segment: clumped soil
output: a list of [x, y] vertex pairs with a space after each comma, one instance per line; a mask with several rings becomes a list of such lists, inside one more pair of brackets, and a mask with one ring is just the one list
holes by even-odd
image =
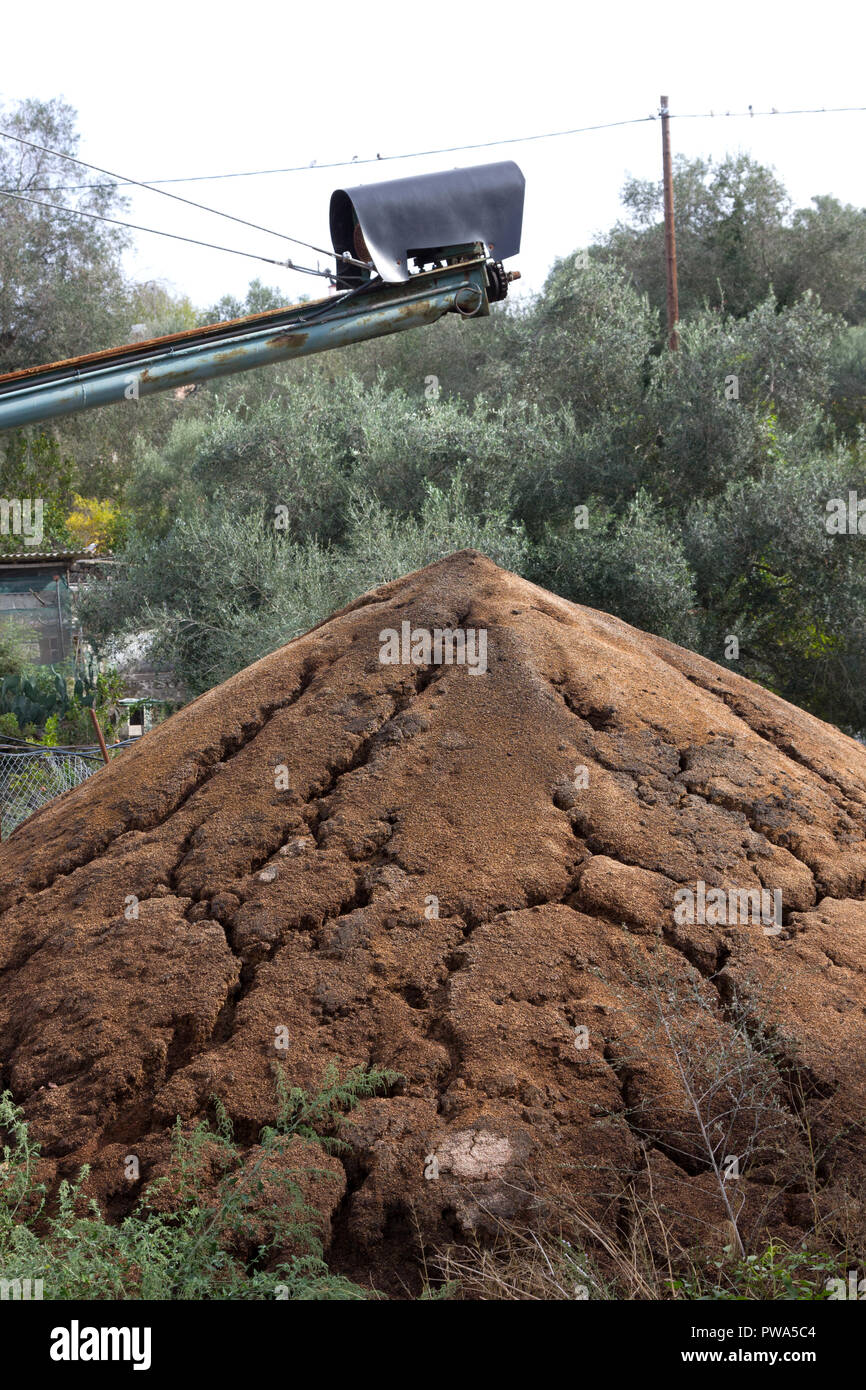
[[[852, 739], [723, 668], [606, 615], [556, 597], [465, 551], [371, 593], [189, 705], [97, 775], [27, 820], [0, 850], [0, 1082], [22, 1106], [56, 1179], [91, 1163], [90, 1190], [119, 1215], [166, 1166], [173, 1121], [195, 1122], [221, 1097], [242, 1143], [251, 1147], [275, 1112], [274, 1064], [283, 1063], [289, 1083], [315, 1091], [328, 1065], [395, 1068], [405, 1079], [353, 1112], [333, 1181], [318, 1191], [335, 1266], [384, 1286], [411, 1279], [419, 1251], [493, 1229], [497, 1220], [534, 1221], [556, 1193], [576, 1199], [612, 1234], [627, 1237], [623, 1187], [664, 1211], [682, 1243], [726, 1238], [725, 1214], [673, 1056], [660, 1034], [655, 987], [693, 1022], [705, 1057], [740, 1056], [732, 999], [760, 1000], [774, 1027], [781, 1113], [760, 1117], [751, 1174], [736, 1189], [744, 1223], [802, 1236], [819, 1207], [830, 1212], [858, 1176], [866, 1051], [866, 751]], [[402, 625], [488, 629], [488, 669], [381, 664], [379, 632]], [[673, 893], [694, 883], [782, 891], [783, 931], [768, 936], [759, 924], [677, 925]], [[140, 1159], [139, 1182], [124, 1178], [128, 1153]], [[820, 1157], [810, 1180], [799, 1167], [810, 1149]]]

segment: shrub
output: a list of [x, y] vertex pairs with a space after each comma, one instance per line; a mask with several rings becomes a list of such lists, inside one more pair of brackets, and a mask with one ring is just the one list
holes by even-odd
[[[299, 1180], [315, 1168], [300, 1169], [279, 1161], [296, 1152], [299, 1137], [313, 1147], [338, 1145], [341, 1116], [361, 1099], [385, 1089], [399, 1079], [395, 1072], [355, 1069], [341, 1079], [334, 1068], [328, 1071], [316, 1096], [288, 1086], [277, 1072], [279, 1102], [274, 1126], [264, 1128], [252, 1162], [236, 1145], [227, 1111], [215, 1100], [215, 1123], [201, 1121], [188, 1132], [176, 1121], [169, 1175], [151, 1182], [137, 1208], [119, 1224], [109, 1224], [94, 1199], [87, 1200], [82, 1189], [89, 1172], [85, 1165], [75, 1180], [60, 1183], [56, 1205], [49, 1207], [45, 1184], [38, 1179], [40, 1152], [9, 1092], [0, 1095], [0, 1128], [8, 1134], [0, 1165], [0, 1277], [44, 1280], [46, 1296], [55, 1299], [269, 1299], [278, 1295], [293, 1300], [364, 1300], [370, 1294], [328, 1270], [318, 1232], [317, 1214], [306, 1205]], [[283, 1259], [287, 1246], [298, 1252]]]

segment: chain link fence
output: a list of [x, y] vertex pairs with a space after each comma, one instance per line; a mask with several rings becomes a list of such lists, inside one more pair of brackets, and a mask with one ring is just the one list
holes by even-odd
[[29, 749], [0, 748], [0, 839], [5, 840], [18, 825], [47, 802], [77, 785], [104, 765], [99, 750]]

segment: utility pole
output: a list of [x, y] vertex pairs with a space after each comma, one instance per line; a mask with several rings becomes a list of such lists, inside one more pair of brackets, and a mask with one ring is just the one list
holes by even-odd
[[662, 131], [664, 211], [666, 279], [667, 289], [667, 320], [669, 349], [678, 350], [677, 324], [679, 319], [675, 226], [669, 126], [669, 100], [667, 96], [660, 96]]

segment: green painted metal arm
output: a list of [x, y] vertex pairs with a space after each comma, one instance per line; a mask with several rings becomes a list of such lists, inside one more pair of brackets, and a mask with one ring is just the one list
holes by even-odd
[[471, 318], [489, 313], [489, 299], [502, 297], [483, 254], [455, 264], [416, 274], [404, 283], [386, 284], [376, 280], [338, 297], [139, 344], [0, 376], [0, 429], [10, 429], [123, 400], [135, 402], [151, 394], [431, 323], [450, 311]]

